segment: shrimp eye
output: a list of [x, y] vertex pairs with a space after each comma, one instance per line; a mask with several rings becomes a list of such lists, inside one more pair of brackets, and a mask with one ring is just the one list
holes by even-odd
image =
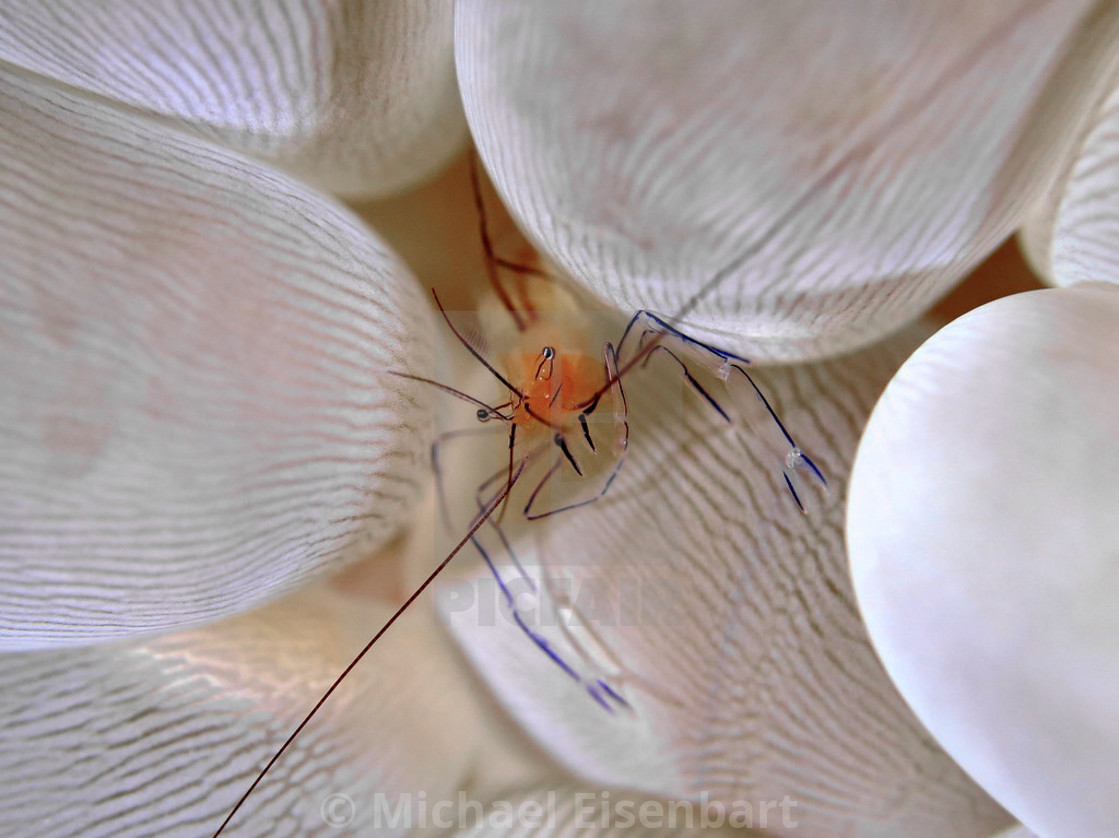
[[553, 359], [555, 355], [555, 351], [553, 347], [549, 346], [545, 346], [542, 350], [542, 355], [545, 360], [549, 360]]
[[476, 417], [479, 422], [486, 422], [490, 420], [491, 416], [490, 411], [484, 408], [479, 408], [476, 413]]

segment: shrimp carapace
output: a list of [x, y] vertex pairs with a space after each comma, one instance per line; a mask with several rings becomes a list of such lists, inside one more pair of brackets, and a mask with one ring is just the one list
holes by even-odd
[[507, 367], [519, 369], [522, 374], [516, 380], [526, 382], [521, 387], [523, 398], [516, 407], [512, 421], [523, 431], [530, 434], [542, 428], [565, 432], [575, 429], [582, 405], [600, 388], [604, 380], [602, 361], [583, 354], [563, 351], [549, 345], [543, 347], [537, 355], [522, 354], [502, 356]]

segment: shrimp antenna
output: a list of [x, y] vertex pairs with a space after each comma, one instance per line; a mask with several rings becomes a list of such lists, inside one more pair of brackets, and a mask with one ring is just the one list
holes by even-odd
[[436, 304], [444, 320], [452, 332], [464, 347], [493, 375], [512, 393], [521, 399], [525, 398], [524, 393], [510, 382], [477, 350], [469, 343], [452, 322], [440, 300], [436, 291], [432, 288], [432, 293]]
[[467, 543], [471, 541], [477, 532], [489, 519], [492, 514], [505, 500], [524, 470], [523, 462], [502, 489], [486, 506], [476, 518], [468, 531], [439, 564], [424, 580], [357, 654], [346, 668], [333, 682], [265, 766], [227, 815], [212, 837], [218, 838], [256, 788], [312, 719], [349, 674], [361, 661], [380, 639], [440, 574]]
[[477, 406], [489, 416], [506, 421], [511, 421], [511, 417], [506, 416], [497, 408], [460, 390], [454, 388], [432, 379], [411, 374], [389, 370], [389, 374], [399, 377], [427, 384], [435, 387], [447, 393]]

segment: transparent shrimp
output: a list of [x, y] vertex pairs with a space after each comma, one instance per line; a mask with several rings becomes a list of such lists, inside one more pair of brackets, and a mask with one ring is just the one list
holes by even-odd
[[[607, 495], [623, 467], [629, 450], [630, 426], [624, 383], [633, 371], [661, 359], [678, 367], [689, 389], [730, 427], [744, 398], [760, 402], [782, 453], [774, 461], [795, 508], [806, 513], [806, 481], [827, 491], [825, 475], [797, 443], [749, 371], [746, 358], [689, 337], [674, 318], [639, 309], [620, 330], [617, 342], [595, 339], [599, 318], [562, 279], [529, 262], [502, 258], [493, 248], [476, 160], [472, 157], [472, 183], [487, 271], [495, 305], [480, 307], [481, 328], [461, 329], [433, 291], [434, 302], [450, 334], [502, 389], [501, 401], [492, 403], [444, 382], [400, 372], [392, 373], [473, 405], [479, 427], [455, 428], [440, 434], [432, 444], [432, 462], [442, 516], [454, 528], [443, 480], [442, 449], [480, 435], [504, 433], [508, 452], [500, 466], [479, 483], [472, 500], [472, 516], [459, 530], [465, 534], [343, 671], [257, 776], [214, 834], [217, 838], [261, 781], [351, 671], [468, 543], [491, 571], [513, 624], [558, 668], [580, 685], [604, 711], [630, 710], [622, 683], [642, 680], [628, 670], [566, 595], [550, 586], [545, 573], [538, 582], [523, 566], [503, 525], [512, 506], [519, 521], [530, 524], [595, 503]], [[538, 623], [556, 628], [550, 636], [526, 617], [529, 612], [550, 614]], [[573, 623], [586, 628], [577, 636], [571, 629]], [[491, 344], [499, 349], [491, 359], [486, 352]], [[480, 331], [488, 336], [484, 344], [476, 337]], [[517, 597], [515, 588], [530, 595]]]
[[[616, 344], [606, 340], [595, 358], [588, 311], [562, 282], [533, 265], [503, 259], [494, 251], [476, 165], [471, 172], [489, 278], [506, 317], [502, 345], [514, 348], [490, 359], [467, 339], [435, 297], [442, 316], [452, 334], [505, 390], [506, 401], [494, 406], [431, 379], [417, 379], [476, 405], [479, 422], [505, 424], [508, 441], [508, 461], [481, 484], [475, 498], [478, 515], [487, 508], [487, 493], [508, 484], [515, 470], [523, 468], [533, 477], [526, 477], [521, 514], [526, 521], [536, 521], [596, 502], [607, 494], [622, 468], [629, 446], [629, 419], [622, 374], [663, 357], [678, 366], [688, 386], [730, 426], [741, 413], [723, 404], [748, 398], [759, 400], [784, 449], [778, 469], [795, 505], [804, 513], [804, 477], [826, 489], [826, 479], [811, 457], [800, 448], [746, 367], [749, 360], [691, 338], [665, 318], [644, 309], [633, 314]], [[528, 575], [501, 527], [502, 515], [489, 519], [486, 529], [470, 539], [496, 580], [512, 621], [562, 670], [584, 687], [589, 695], [607, 710], [628, 705], [615, 678], [626, 670], [566, 597]], [[440, 447], [473, 434], [469, 429], [456, 429], [439, 436], [431, 450], [444, 517], [448, 518], [440, 464]], [[526, 612], [537, 613], [542, 609], [559, 618], [538, 622], [558, 627], [565, 650], [526, 620]], [[530, 596], [515, 598], [509, 579], [498, 567], [498, 556], [507, 557], [513, 574]], [[726, 394], [714, 395], [694, 369], [709, 369]], [[582, 641], [568, 629], [572, 621], [589, 629]], [[516, 288], [507, 288], [502, 274], [511, 274]], [[512, 495], [505, 493], [503, 511]], [[500, 331], [501, 320], [489, 330]]]
[[[493, 292], [514, 332], [512, 358], [491, 359], [458, 331], [455, 335], [506, 391], [505, 400], [495, 405], [442, 382], [424, 379], [418, 381], [475, 405], [477, 420], [508, 432], [508, 460], [478, 487], [474, 501], [476, 509], [463, 536], [352, 661], [262, 770], [214, 835], [219, 835], [261, 781], [348, 674], [467, 544], [475, 545], [494, 571], [505, 593], [511, 595], [511, 588], [495, 567], [493, 552], [506, 552], [516, 572], [526, 577], [500, 524], [507, 509], [518, 503], [514, 493], [528, 492], [520, 517], [530, 522], [585, 506], [607, 495], [622, 467], [629, 443], [629, 419], [623, 384], [632, 371], [660, 358], [677, 365], [688, 387], [728, 425], [733, 425], [744, 401], [760, 404], [780, 454], [774, 462], [795, 507], [807, 512], [811, 483], [826, 489], [825, 475], [799, 445], [748, 369], [748, 359], [687, 336], [684, 320], [712, 291], [747, 264], [824, 189], [834, 187], [851, 161], [868, 156], [882, 138], [926, 111], [947, 78], [975, 66], [986, 43], [1014, 32], [1014, 26], [999, 20], [991, 31], [887, 119], [874, 131], [851, 144], [753, 237], [751, 242], [705, 281], [680, 308], [669, 316], [638, 310], [621, 331], [617, 343], [604, 342], [600, 353], [587, 346], [585, 329], [561, 328], [559, 339], [544, 334], [558, 322], [536, 302], [539, 288], [556, 281], [538, 268], [503, 259], [493, 252], [484, 220], [481, 226]], [[592, 698], [608, 709], [627, 706], [624, 698], [606, 678], [586, 676], [593, 654], [585, 646], [568, 658], [527, 626], [521, 628], [562, 669], [585, 686]], [[443, 436], [441, 443], [473, 435], [478, 429], [462, 428]], [[538, 593], [562, 611], [566, 603], [542, 586]], [[512, 283], [499, 277], [501, 270], [513, 275]], [[719, 386], [708, 386], [712, 376]], [[532, 476], [543, 467], [543, 477]]]

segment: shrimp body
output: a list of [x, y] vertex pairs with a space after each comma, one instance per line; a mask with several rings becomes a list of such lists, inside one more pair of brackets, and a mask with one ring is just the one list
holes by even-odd
[[[616, 352], [608, 337], [618, 336], [617, 319], [613, 312], [604, 316], [572, 287], [539, 267], [539, 255], [528, 247], [517, 254], [520, 272], [507, 281], [509, 287], [478, 300], [478, 320], [493, 362], [510, 399], [500, 406], [518, 452], [515, 457], [528, 456], [532, 461], [524, 484], [535, 487], [525, 512], [530, 520], [595, 499], [620, 466], [628, 440], [627, 412], [620, 382], [616, 381]], [[558, 457], [541, 481], [533, 468], [551, 446]], [[556, 494], [563, 483], [566, 500]]]
[[550, 344], [542, 347], [538, 355], [523, 354], [503, 357], [507, 367], [521, 368], [522, 374], [519, 380], [527, 382], [521, 387], [523, 396], [515, 407], [512, 422], [529, 438], [549, 429], [566, 434], [577, 430], [577, 418], [586, 402], [591, 399], [604, 380], [602, 362], [583, 354], [558, 351]]
[[[782, 475], [796, 506], [806, 512], [795, 481], [804, 474], [827, 490], [825, 476], [797, 444], [748, 370], [749, 360], [692, 338], [678, 328], [678, 317], [666, 318], [642, 309], [633, 314], [614, 343], [602, 335], [618, 336], [618, 311], [596, 317], [593, 306], [580, 305], [581, 295], [536, 266], [536, 254], [514, 263], [494, 254], [475, 172], [471, 169], [492, 294], [479, 300], [476, 313], [482, 338], [472, 329], [473, 342], [458, 328], [433, 289], [435, 304], [454, 337], [505, 391], [497, 405], [448, 384], [408, 373], [389, 371], [470, 403], [486, 428], [456, 428], [438, 435], [432, 445], [432, 462], [443, 519], [454, 529], [444, 486], [439, 452], [441, 447], [494, 431], [507, 432], [508, 461], [478, 485], [463, 536], [342, 672], [262, 770], [214, 834], [217, 838], [259, 783], [350, 672], [466, 545], [473, 545], [495, 579], [510, 617], [523, 634], [607, 712], [633, 709], [623, 693], [626, 681], [650, 686], [626, 668], [564, 590], [551, 584], [546, 572], [537, 580], [528, 574], [501, 522], [509, 505], [523, 502], [521, 519], [527, 523], [594, 503], [606, 495], [626, 460], [630, 429], [623, 377], [656, 357], [678, 366], [688, 387], [729, 425], [735, 424], [732, 416], [692, 370], [705, 369], [727, 388], [732, 382], [759, 401], [785, 449]], [[560, 619], [536, 626], [533, 613], [546, 611]], [[514, 596], [513, 581], [528, 589], [528, 604]], [[498, 269], [515, 274], [509, 283], [501, 280]], [[586, 629], [577, 635], [572, 626]]]

